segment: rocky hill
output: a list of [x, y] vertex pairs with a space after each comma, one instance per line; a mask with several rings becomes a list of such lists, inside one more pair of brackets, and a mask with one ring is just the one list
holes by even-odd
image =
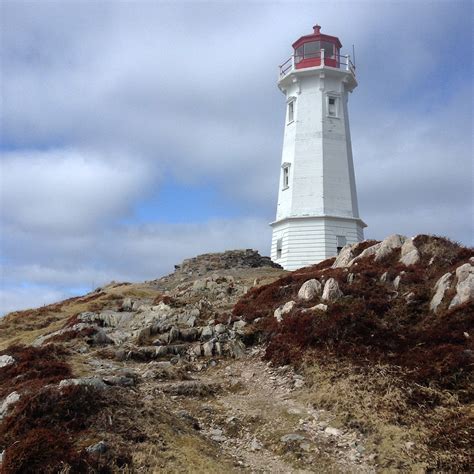
[[34, 310], [13, 313], [0, 320], [0, 432], [1, 472], [372, 472], [385, 470], [468, 471], [472, 463], [473, 427], [473, 347], [474, 251], [439, 237], [419, 236], [412, 239], [394, 235], [381, 242], [369, 241], [344, 247], [338, 257], [295, 272], [286, 272], [253, 250], [208, 254], [184, 261], [171, 275], [141, 284], [113, 283], [87, 295]]

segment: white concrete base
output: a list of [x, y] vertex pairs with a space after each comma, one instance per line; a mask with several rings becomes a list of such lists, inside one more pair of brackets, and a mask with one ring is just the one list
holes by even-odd
[[[273, 261], [281, 265], [285, 269], [290, 271], [314, 264], [337, 255], [337, 236], [344, 237], [347, 244], [359, 242], [364, 239], [363, 232], [365, 225], [360, 219], [331, 216], [321, 216], [317, 217], [292, 217], [271, 223], [273, 229], [272, 240], [271, 257]], [[281, 257], [277, 249], [277, 243], [281, 238]]]

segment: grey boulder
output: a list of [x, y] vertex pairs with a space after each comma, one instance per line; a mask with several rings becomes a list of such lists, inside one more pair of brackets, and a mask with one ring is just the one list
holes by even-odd
[[300, 300], [309, 301], [321, 294], [322, 290], [322, 286], [320, 282], [316, 279], [310, 279], [304, 283], [299, 290], [298, 297]]
[[343, 296], [343, 294], [339, 287], [339, 285], [337, 281], [333, 278], [329, 278], [326, 282], [324, 288], [322, 298], [322, 300], [327, 301], [334, 301], [338, 299]]

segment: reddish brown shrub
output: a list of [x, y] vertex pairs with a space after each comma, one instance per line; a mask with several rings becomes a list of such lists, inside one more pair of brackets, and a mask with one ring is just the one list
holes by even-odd
[[9, 447], [5, 452], [2, 467], [2, 474], [46, 472], [59, 472], [63, 466], [69, 465], [73, 470], [73, 472], [88, 472], [88, 467], [90, 467], [85, 459], [80, 459], [79, 455], [73, 449], [73, 443], [65, 434], [55, 430], [40, 428], [36, 428], [31, 430], [20, 440]]
[[0, 399], [6, 396], [13, 391], [36, 390], [46, 384], [57, 382], [72, 375], [70, 368], [64, 361], [67, 351], [60, 346], [54, 345], [48, 345], [43, 347], [19, 346], [11, 346], [0, 353], [0, 354], [8, 354], [14, 357], [16, 361], [15, 364], [0, 369]]
[[0, 429], [0, 433], [4, 439], [7, 445], [13, 443], [32, 429], [41, 428], [49, 428], [53, 429], [60, 426], [64, 433], [84, 430], [88, 425], [88, 419], [101, 408], [102, 400], [100, 392], [90, 387], [78, 386], [66, 386], [60, 390], [54, 386], [47, 387], [37, 392], [24, 394], [15, 405], [12, 413], [4, 421]]
[[1, 447], [6, 448], [5, 457], [5, 463], [2, 472], [8, 473], [31, 472], [56, 472], [60, 466], [70, 466], [73, 472], [90, 472], [91, 466], [86, 452], [78, 452], [74, 445], [80, 433], [89, 427], [94, 417], [104, 404], [104, 400], [101, 393], [91, 387], [77, 386], [68, 386], [60, 390], [53, 385], [42, 389], [38, 392], [25, 393], [15, 405], [12, 413], [7, 416], [0, 427]]

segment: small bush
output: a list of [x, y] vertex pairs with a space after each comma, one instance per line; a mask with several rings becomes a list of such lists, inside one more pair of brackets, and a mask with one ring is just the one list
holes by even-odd
[[57, 382], [72, 375], [70, 368], [64, 360], [67, 353], [65, 349], [57, 345], [49, 345], [41, 347], [35, 347], [18, 345], [16, 346], [11, 346], [0, 354], [8, 354], [14, 357], [16, 361], [14, 364], [0, 369], [0, 399], [6, 396], [13, 391], [37, 390], [44, 385]]
[[81, 452], [75, 447], [75, 443], [80, 433], [89, 428], [94, 417], [104, 404], [101, 393], [91, 387], [77, 386], [68, 386], [60, 390], [55, 386], [48, 386], [37, 392], [25, 393], [15, 405], [12, 413], [7, 416], [0, 427], [0, 435], [1, 443], [6, 450], [2, 473], [9, 474], [24, 472], [56, 472], [67, 465], [73, 472], [90, 472], [92, 462], [86, 452]]
[[5, 452], [2, 467], [2, 474], [45, 472], [59, 472], [63, 467], [68, 466], [73, 469], [73, 472], [88, 472], [88, 463], [77, 454], [73, 449], [73, 443], [65, 434], [54, 430], [42, 428], [37, 428], [31, 430], [18, 442], [11, 445]]

